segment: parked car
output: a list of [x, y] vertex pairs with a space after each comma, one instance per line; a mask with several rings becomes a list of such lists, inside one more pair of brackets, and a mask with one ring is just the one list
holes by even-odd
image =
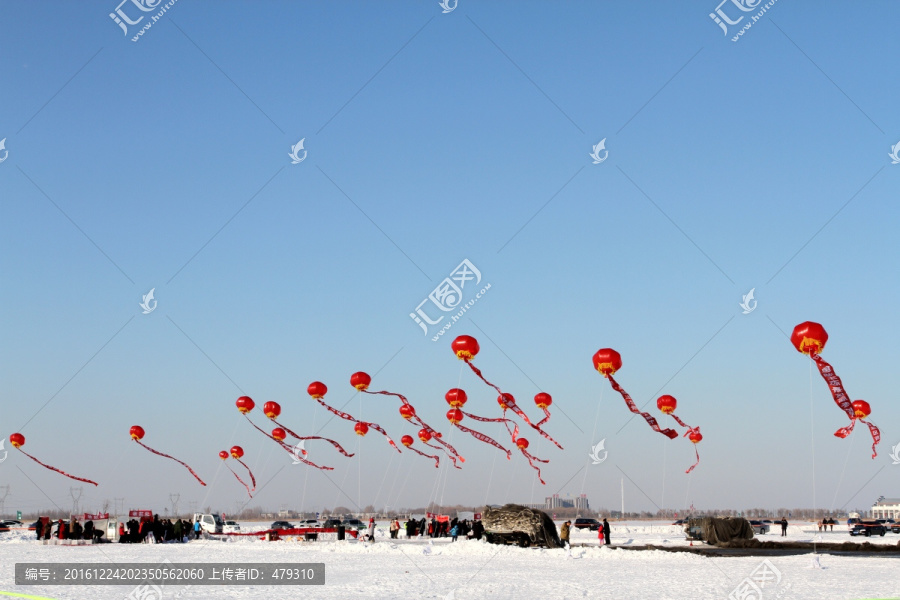
[[360, 520], [355, 518], [353, 519], [346, 519], [341, 523], [347, 528], [365, 529], [368, 526]]
[[890, 528], [891, 532], [896, 533], [900, 533], [900, 523], [893, 523]]
[[231, 520], [225, 520], [224, 524], [222, 529], [223, 533], [240, 533], [241, 529], [239, 524], [235, 521]]
[[877, 535], [884, 536], [887, 530], [884, 525], [875, 521], [862, 521], [857, 523], [851, 528], [849, 532], [851, 536], [859, 535], [870, 536]]
[[327, 518], [321, 525], [321, 527], [326, 528], [336, 528], [341, 524], [341, 520], [333, 518]]
[[282, 530], [291, 529], [295, 529], [294, 525], [286, 521], [274, 521], [270, 527], [270, 529]]
[[753, 531], [755, 535], [760, 535], [767, 534], [770, 530], [770, 526], [762, 521], [756, 520], [750, 520], [749, 522]]
[[587, 528], [590, 531], [597, 531], [602, 525], [597, 519], [585, 518], [576, 518], [573, 527], [577, 529], [583, 529]]
[[0, 522], [0, 526], [3, 526], [11, 528], [21, 527], [25, 526], [23, 522], [16, 520], [4, 520]]
[[308, 520], [303, 520], [299, 522], [298, 527], [301, 528], [320, 528], [321, 526], [318, 520], [314, 519], [306, 519]]
[[686, 522], [686, 520], [684, 519], [678, 519], [672, 523], [672, 525], [681, 526], [683, 526]]

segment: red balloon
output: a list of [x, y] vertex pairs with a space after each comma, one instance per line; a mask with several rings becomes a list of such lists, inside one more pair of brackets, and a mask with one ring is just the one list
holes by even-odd
[[868, 417], [871, 413], [871, 408], [868, 402], [861, 400], [856, 400], [852, 402], [852, 406], [854, 410], [854, 413], [857, 418], [863, 418]]
[[523, 438], [517, 438], [516, 443], [517, 447], [521, 449], [527, 449], [529, 445], [529, 443], [527, 439]]
[[477, 355], [480, 349], [477, 340], [473, 337], [467, 335], [463, 335], [458, 337], [451, 343], [451, 348], [457, 357], [462, 360], [471, 360]]
[[230, 449], [230, 453], [233, 458], [240, 459], [244, 454], [244, 453], [243, 449], [239, 446], [235, 445]]
[[[130, 428], [130, 435], [132, 439], [140, 440], [144, 437], [145, 433], [144, 429], [140, 425], [135, 425]], [[24, 437], [22, 442], [24, 444]]]
[[498, 403], [503, 410], [507, 410], [510, 404], [515, 404], [515, 399], [512, 394], [504, 393], [497, 398]]
[[405, 419], [411, 419], [416, 414], [415, 410], [412, 405], [408, 404], [403, 404], [399, 409], [400, 415]]
[[229, 453], [226, 451], [224, 450], [219, 452], [219, 457], [223, 460], [227, 460], [229, 457]]
[[283, 441], [287, 436], [286, 431], [279, 427], [277, 427], [272, 430], [272, 437], [279, 441]]
[[323, 383], [316, 381], [311, 383], [308, 387], [308, 394], [315, 399], [322, 398], [327, 392], [327, 386]]
[[357, 422], [354, 428], [357, 435], [361, 436], [365, 436], [369, 431], [368, 425], [362, 422]]
[[457, 408], [451, 408], [446, 414], [449, 421], [454, 424], [461, 422], [463, 419], [463, 415], [462, 411]]
[[616, 351], [610, 348], [604, 348], [597, 351], [593, 357], [593, 364], [596, 370], [606, 377], [611, 375], [621, 368], [622, 364], [622, 360], [620, 354]]
[[811, 352], [818, 354], [822, 352], [828, 339], [828, 335], [824, 328], [821, 324], [807, 321], [796, 326], [793, 331], [791, 337], [791, 341], [795, 348], [802, 353], [807, 354]]
[[669, 395], [663, 395], [658, 398], [657, 403], [657, 408], [665, 414], [672, 414], [676, 410], [677, 404], [677, 400], [673, 396]]
[[539, 408], [544, 409], [548, 407], [552, 404], [552, 399], [551, 395], [547, 393], [542, 392], [535, 395], [534, 399], [535, 403]]
[[418, 431], [418, 436], [421, 441], [426, 443], [432, 439], [432, 434], [428, 430], [423, 428]]
[[408, 435], [403, 435], [401, 438], [401, 443], [406, 447], [410, 447], [414, 442], [414, 440], [412, 436]]
[[445, 395], [445, 399], [450, 406], [456, 408], [463, 406], [467, 401], [467, 395], [464, 390], [457, 388], [451, 388]]
[[246, 414], [254, 409], [255, 405], [254, 401], [250, 397], [246, 396], [242, 396], [237, 399], [236, 404], [237, 408], [242, 414]]
[[12, 433], [9, 437], [11, 443], [13, 447], [18, 448], [25, 444], [25, 437], [20, 433]]
[[688, 437], [691, 442], [695, 444], [699, 443], [703, 438], [702, 434], [698, 431], [694, 431], [689, 433]]
[[267, 417], [273, 420], [279, 416], [281, 412], [281, 407], [277, 402], [269, 401], [265, 403], [264, 402], [263, 411]]
[[352, 374], [350, 378], [350, 382], [352, 386], [361, 391], [366, 390], [369, 386], [371, 382], [371, 377], [366, 373], [361, 371]]

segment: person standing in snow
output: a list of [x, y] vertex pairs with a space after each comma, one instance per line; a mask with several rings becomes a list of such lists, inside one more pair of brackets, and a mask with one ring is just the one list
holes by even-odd
[[458, 524], [451, 526], [450, 531], [451, 541], [453, 542], [457, 541], [457, 538], [459, 530], [459, 526]]
[[783, 517], [781, 521], [781, 525], [782, 535], [783, 537], [786, 536], [787, 529], [788, 527], [788, 523], [785, 517]]
[[609, 524], [606, 518], [603, 519], [603, 524], [602, 528], [603, 536], [605, 539], [605, 545], [611, 545], [610, 537], [611, 529]]
[[570, 521], [565, 521], [560, 530], [560, 539], [564, 546], [569, 545], [570, 529]]
[[390, 527], [390, 536], [392, 540], [397, 538], [400, 527], [398, 520], [396, 518], [391, 520]]
[[198, 517], [195, 522], [193, 526], [194, 535], [194, 539], [199, 539], [200, 535], [201, 526], [199, 517]]
[[368, 537], [369, 541], [374, 542], [375, 540], [375, 528], [374, 517], [370, 517], [368, 528]]

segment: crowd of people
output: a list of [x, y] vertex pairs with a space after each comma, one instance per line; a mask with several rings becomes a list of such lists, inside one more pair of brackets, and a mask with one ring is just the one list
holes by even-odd
[[[151, 519], [143, 519], [139, 521], [133, 518], [126, 523], [119, 523], [119, 543], [132, 543], [153, 542], [158, 543], [173, 542], [182, 543], [187, 541], [193, 532], [195, 538], [199, 536], [199, 527], [194, 527], [190, 521], [178, 518], [173, 521], [167, 518], [161, 520], [157, 514]], [[199, 521], [195, 524], [199, 526]]]
[[[439, 521], [433, 517], [429, 522], [425, 517], [419, 520], [411, 519], [405, 523], [406, 538], [425, 537], [435, 538], [450, 537], [452, 541], [456, 541], [458, 537], [481, 540], [484, 533], [484, 528], [480, 520], [471, 521], [467, 519], [462, 520], [456, 519]], [[392, 538], [396, 538], [400, 527], [399, 521], [394, 519], [390, 528]], [[396, 529], [393, 528], [396, 522]]]
[[96, 543], [101, 541], [105, 534], [102, 530], [95, 529], [93, 521], [89, 520], [82, 525], [77, 518], [72, 518], [67, 524], [62, 518], [55, 522], [42, 519], [37, 522], [35, 526], [36, 536], [37, 540], [49, 540], [52, 538], [74, 540], [92, 540]]

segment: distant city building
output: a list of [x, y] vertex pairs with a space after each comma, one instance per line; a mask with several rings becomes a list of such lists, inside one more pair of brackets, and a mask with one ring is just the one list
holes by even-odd
[[886, 498], [882, 497], [874, 504], [871, 510], [872, 518], [877, 519], [900, 519], [900, 498]]
[[561, 498], [557, 493], [551, 496], [546, 498], [542, 508], [549, 510], [560, 508], [576, 508], [582, 510], [590, 510], [589, 503], [585, 493], [573, 499], [567, 498]]

